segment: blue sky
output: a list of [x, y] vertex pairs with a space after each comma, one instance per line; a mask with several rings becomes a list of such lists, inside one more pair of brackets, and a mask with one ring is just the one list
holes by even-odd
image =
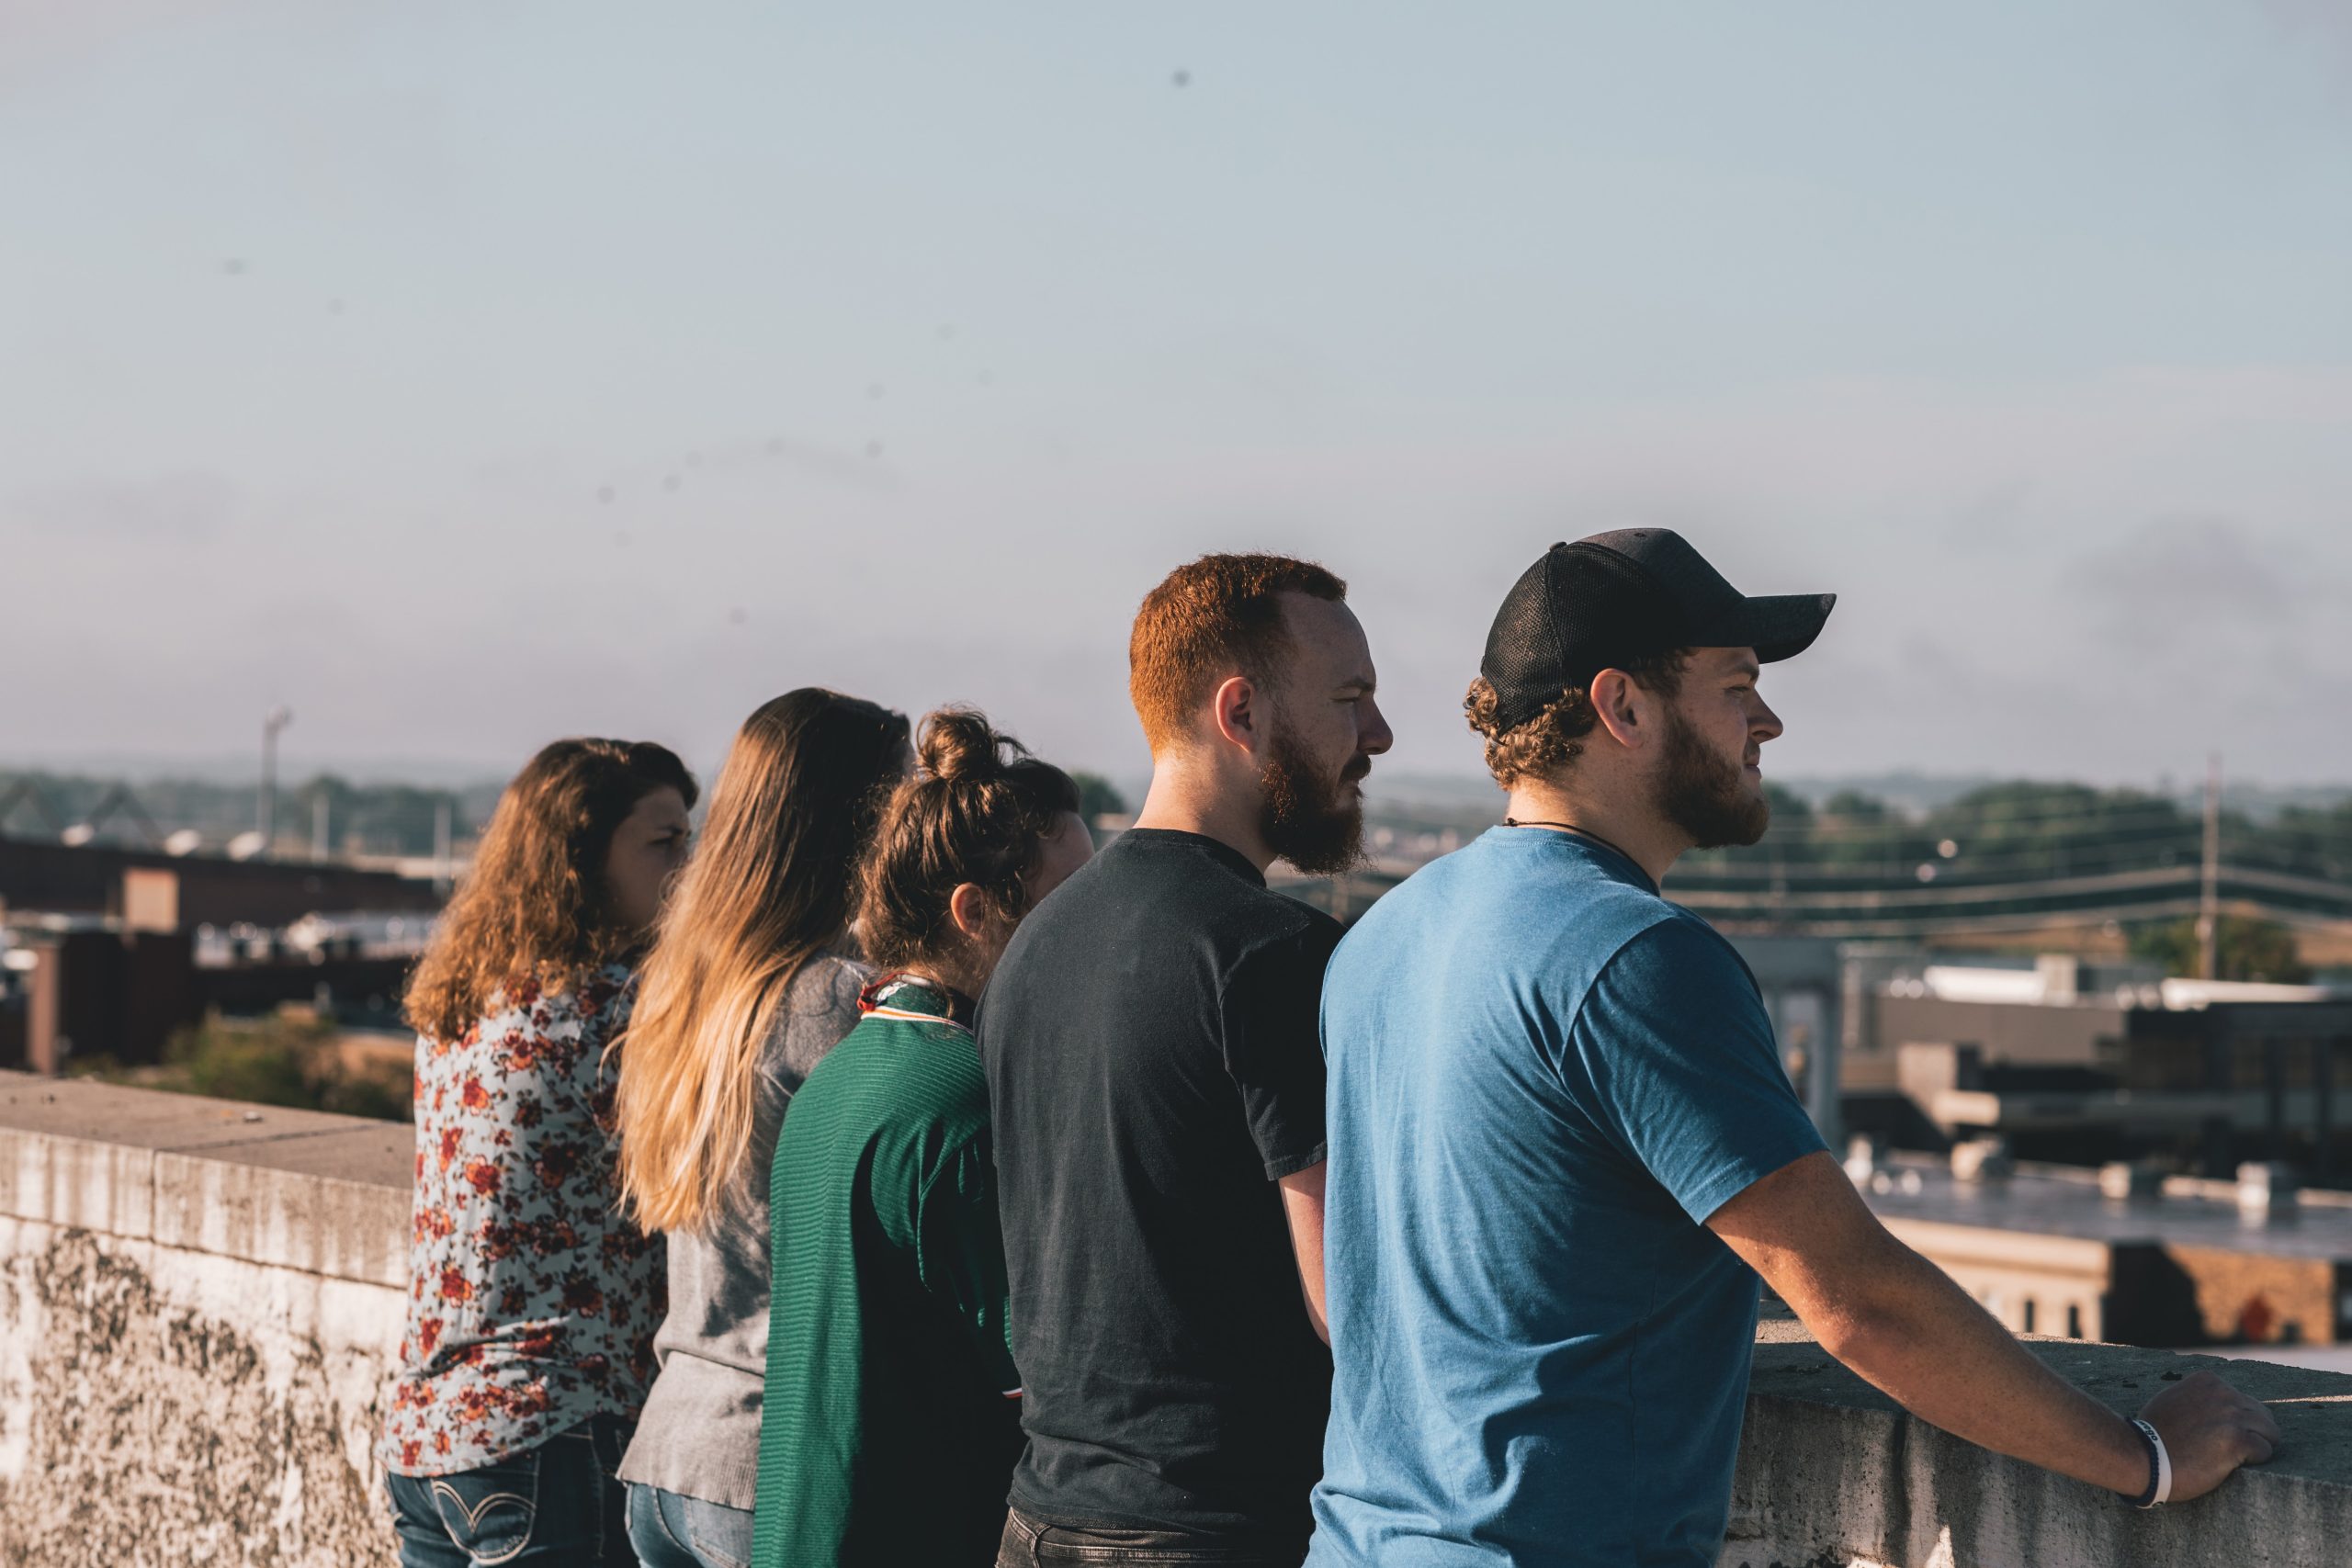
[[1767, 767], [1812, 774], [1901, 767], [2136, 780], [2194, 775], [2215, 747], [2246, 778], [2352, 781], [2352, 22], [2322, 0], [1871, 6], [866, 5], [245, 4], [232, 0], [0, 0], [0, 759], [238, 755], [268, 704], [293, 705], [288, 765], [413, 759], [503, 771], [556, 733], [648, 735], [714, 764], [736, 719], [778, 689], [820, 681], [909, 706], [972, 699], [1058, 761], [1132, 773], [1141, 745], [1123, 696], [1125, 622], [1166, 568], [1208, 547], [1313, 553], [1350, 578], [1381, 670], [1403, 770], [1475, 770], [1457, 704], [1502, 589], [1551, 540], [1639, 521], [1679, 527], [1748, 590], [1841, 592], [1823, 643], [1767, 682], [1791, 725]]

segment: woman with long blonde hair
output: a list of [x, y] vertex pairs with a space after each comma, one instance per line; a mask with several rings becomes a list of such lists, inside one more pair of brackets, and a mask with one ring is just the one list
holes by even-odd
[[649, 1230], [668, 1233], [670, 1312], [654, 1341], [661, 1367], [619, 1473], [628, 1484], [628, 1536], [651, 1568], [724, 1568], [748, 1561], [769, 1317], [768, 1168], [786, 1105], [811, 1067], [857, 1022], [856, 998], [872, 973], [859, 961], [851, 933], [855, 872], [888, 791], [910, 763], [907, 718], [879, 705], [813, 687], [772, 699], [745, 720], [715, 785], [696, 855], [673, 891], [641, 979], [617, 1101], [621, 1187], [628, 1212]]

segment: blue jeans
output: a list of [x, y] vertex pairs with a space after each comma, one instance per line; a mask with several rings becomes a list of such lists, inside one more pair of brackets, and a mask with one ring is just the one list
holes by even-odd
[[628, 1524], [630, 1541], [645, 1568], [746, 1568], [752, 1556], [753, 1513], [631, 1482], [628, 1485]]
[[623, 1488], [616, 1475], [630, 1425], [615, 1416], [601, 1416], [566, 1430], [532, 1450], [474, 1470], [436, 1477], [388, 1476], [402, 1568], [636, 1568], [625, 1525]]

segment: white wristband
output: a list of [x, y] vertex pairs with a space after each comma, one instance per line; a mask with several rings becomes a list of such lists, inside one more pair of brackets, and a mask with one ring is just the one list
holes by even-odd
[[2153, 1496], [2144, 1506], [2153, 1507], [2168, 1502], [2172, 1486], [2173, 1473], [2168, 1453], [2159, 1433], [2150, 1422], [2135, 1418], [2132, 1423], [2144, 1436], [2151, 1446], [2156, 1463], [2156, 1475]]

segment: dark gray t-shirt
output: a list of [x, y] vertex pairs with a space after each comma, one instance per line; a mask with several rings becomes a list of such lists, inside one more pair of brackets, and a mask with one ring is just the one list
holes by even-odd
[[1269, 890], [1254, 866], [1223, 843], [1190, 833], [1137, 829], [1122, 835], [1023, 921], [979, 1004], [978, 1036], [990, 1089], [1016, 1365], [1022, 1373], [1027, 1450], [1012, 1484], [1012, 1504], [1048, 1523], [1186, 1529], [1206, 1535], [1306, 1539], [1328, 1404], [1331, 1360], [1307, 1317], [1276, 1179], [1324, 1160], [1324, 1069], [1316, 1030], [1322, 972], [1340, 930], [1328, 916]]
[[769, 1171], [786, 1105], [811, 1068], [857, 1023], [857, 996], [874, 971], [843, 952], [827, 951], [808, 962], [788, 985], [778, 1018], [762, 1050], [752, 1141], [713, 1219], [699, 1232], [669, 1236], [669, 1310], [654, 1343], [660, 1369], [619, 1473], [624, 1480], [749, 1511], [756, 1495], [760, 1416], [770, 1313]]

